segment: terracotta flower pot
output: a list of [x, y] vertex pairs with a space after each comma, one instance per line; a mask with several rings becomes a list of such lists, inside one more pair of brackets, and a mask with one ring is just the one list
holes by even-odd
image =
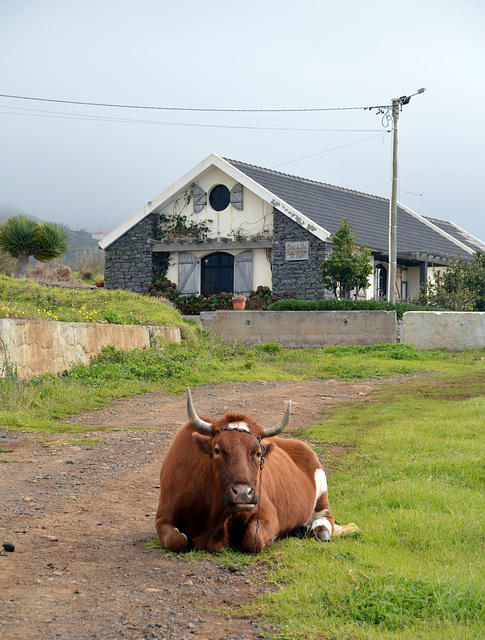
[[232, 305], [234, 310], [244, 310], [246, 305], [246, 299], [244, 298], [233, 298], [232, 301]]

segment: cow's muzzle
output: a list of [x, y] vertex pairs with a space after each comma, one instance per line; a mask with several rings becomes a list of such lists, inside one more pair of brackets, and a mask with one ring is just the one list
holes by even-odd
[[233, 511], [250, 511], [257, 505], [258, 501], [256, 494], [255, 489], [247, 485], [236, 484], [229, 487], [226, 493], [226, 503]]

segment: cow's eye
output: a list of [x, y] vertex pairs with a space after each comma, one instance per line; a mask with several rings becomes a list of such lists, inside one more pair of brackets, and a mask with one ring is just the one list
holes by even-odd
[[259, 450], [256, 454], [257, 459], [258, 458], [261, 458], [261, 453]]
[[221, 452], [219, 447], [215, 446], [213, 450], [213, 451], [215, 455], [219, 455]]

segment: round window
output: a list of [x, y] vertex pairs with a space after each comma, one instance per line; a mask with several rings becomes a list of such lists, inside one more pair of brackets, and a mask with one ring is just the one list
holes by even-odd
[[209, 201], [210, 205], [213, 209], [217, 211], [221, 211], [227, 208], [230, 202], [230, 192], [228, 188], [224, 185], [216, 185], [211, 191], [209, 197]]

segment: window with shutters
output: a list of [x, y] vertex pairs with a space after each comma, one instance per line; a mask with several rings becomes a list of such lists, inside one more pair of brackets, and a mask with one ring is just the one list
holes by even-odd
[[216, 211], [222, 211], [228, 207], [230, 203], [231, 197], [230, 190], [224, 185], [220, 184], [213, 187], [210, 192], [209, 197], [209, 203], [212, 209]]

